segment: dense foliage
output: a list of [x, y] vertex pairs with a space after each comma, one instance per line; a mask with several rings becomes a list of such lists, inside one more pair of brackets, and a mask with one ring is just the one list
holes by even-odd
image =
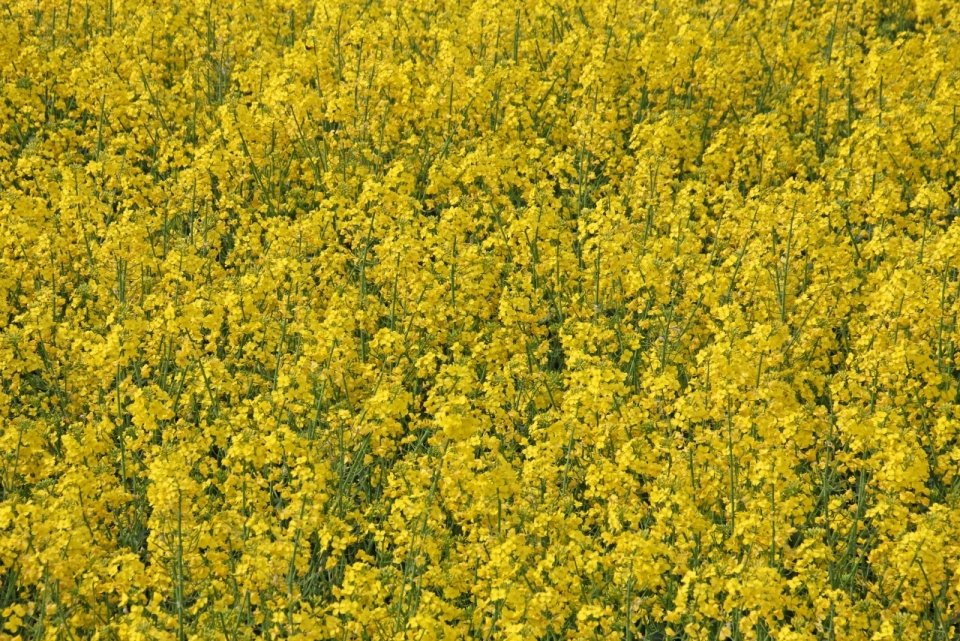
[[0, 12], [0, 627], [18, 639], [464, 639], [955, 639], [960, 616], [960, 417], [958, 160], [960, 156], [960, 3], [947, 0], [369, 0], [338, 3], [301, 0], [10, 0]]

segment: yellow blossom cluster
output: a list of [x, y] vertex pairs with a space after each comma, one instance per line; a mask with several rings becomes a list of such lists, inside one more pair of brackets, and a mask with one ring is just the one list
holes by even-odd
[[931, 0], [8, 0], [0, 11], [0, 636], [12, 639], [329, 639], [914, 640], [949, 641], [960, 631], [960, 185], [960, 1]]

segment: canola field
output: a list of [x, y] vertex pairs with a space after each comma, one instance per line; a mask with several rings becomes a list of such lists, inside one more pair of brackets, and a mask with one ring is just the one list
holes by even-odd
[[0, 636], [10, 639], [327, 639], [914, 640], [953, 641], [960, 635], [960, 184], [960, 2], [935, 0], [7, 0], [0, 11]]

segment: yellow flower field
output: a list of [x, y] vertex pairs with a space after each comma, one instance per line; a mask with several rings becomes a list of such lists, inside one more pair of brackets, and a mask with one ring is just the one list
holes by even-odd
[[941, 0], [9, 0], [0, 11], [0, 637], [12, 639], [288, 639], [956, 640], [960, 631], [960, 284], [960, 1]]

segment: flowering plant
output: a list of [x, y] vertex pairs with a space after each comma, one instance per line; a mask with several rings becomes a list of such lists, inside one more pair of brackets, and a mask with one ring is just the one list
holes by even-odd
[[797, 639], [955, 639], [960, 621], [959, 211], [960, 4], [943, 0], [409, 1], [219, 0], [207, 3], [112, 0], [10, 0], [0, 11], [0, 626], [13, 639]]

